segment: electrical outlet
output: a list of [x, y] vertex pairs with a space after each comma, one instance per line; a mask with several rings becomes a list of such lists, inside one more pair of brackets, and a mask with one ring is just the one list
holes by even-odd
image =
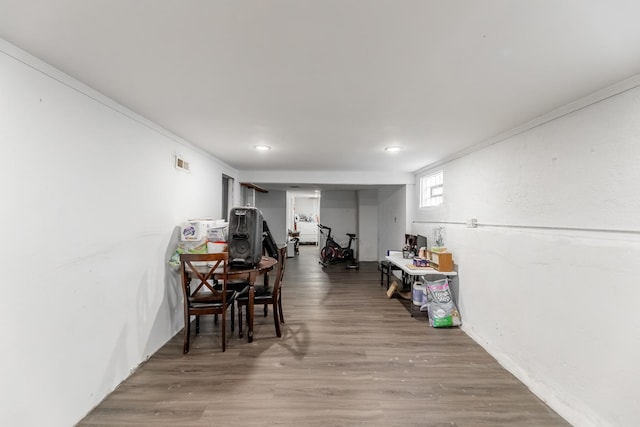
[[466, 223], [468, 228], [476, 228], [477, 226], [477, 219], [475, 218], [470, 218], [472, 219], [468, 219]]

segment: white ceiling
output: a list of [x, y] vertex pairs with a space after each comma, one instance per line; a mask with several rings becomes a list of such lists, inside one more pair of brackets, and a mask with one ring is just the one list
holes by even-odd
[[[210, 153], [239, 170], [414, 171], [513, 128], [543, 114], [640, 72], [640, 3], [636, 0], [439, 0], [242, 0], [230, 1], [180, 0], [0, 0], [0, 36]], [[256, 153], [252, 147], [261, 141], [273, 147], [269, 153]], [[403, 145], [404, 151], [391, 156], [382, 148], [393, 144]]]

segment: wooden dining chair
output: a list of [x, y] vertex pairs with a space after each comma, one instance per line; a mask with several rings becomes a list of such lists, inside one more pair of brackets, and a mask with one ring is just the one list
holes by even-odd
[[189, 349], [191, 316], [195, 316], [196, 328], [196, 334], [199, 333], [199, 316], [212, 314], [221, 316], [221, 329], [222, 349], [223, 353], [226, 348], [226, 310], [231, 307], [231, 327], [233, 331], [234, 315], [234, 303], [237, 295], [236, 291], [227, 289], [228, 275], [228, 253], [212, 253], [210, 254], [180, 254], [181, 265], [180, 269], [184, 303], [184, 337], [183, 354], [188, 353]]
[[[254, 301], [254, 306], [262, 304], [265, 308], [264, 312], [266, 316], [268, 306], [272, 305], [273, 309], [274, 323], [277, 337], [281, 337], [281, 331], [280, 324], [285, 322], [282, 309], [281, 294], [283, 276], [284, 276], [286, 256], [286, 246], [278, 249], [278, 259], [276, 273], [274, 282], [272, 286], [261, 286], [255, 288]], [[243, 307], [248, 305], [249, 296], [245, 294], [238, 297], [236, 301], [238, 306], [238, 326], [241, 334], [242, 332], [242, 317]], [[249, 312], [247, 308], [246, 313], [246, 320], [250, 323]]]

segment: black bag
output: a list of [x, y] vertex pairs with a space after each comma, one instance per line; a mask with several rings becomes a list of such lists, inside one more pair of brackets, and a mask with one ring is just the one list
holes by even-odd
[[263, 221], [263, 247], [265, 251], [269, 256], [273, 258], [278, 259], [278, 248], [276, 243], [270, 231], [266, 221]]

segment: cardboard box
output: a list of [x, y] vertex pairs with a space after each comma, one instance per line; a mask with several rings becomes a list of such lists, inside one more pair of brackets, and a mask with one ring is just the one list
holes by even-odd
[[452, 254], [448, 252], [439, 252], [427, 251], [427, 257], [429, 260], [431, 265], [435, 270], [448, 272], [453, 271], [454, 267], [452, 258]]
[[207, 242], [207, 253], [216, 253], [227, 252], [227, 243], [225, 242], [215, 242], [217, 243], [211, 242]]
[[228, 237], [228, 225], [220, 226], [215, 225], [211, 227], [207, 230], [207, 240], [211, 242], [226, 242]]
[[192, 219], [194, 220], [189, 220], [181, 224], [181, 233], [180, 231], [182, 241], [198, 241], [206, 239], [208, 230], [218, 223], [216, 221], [208, 219]]
[[417, 267], [428, 267], [429, 265], [429, 260], [422, 258], [414, 258], [413, 261], [413, 265]]
[[202, 240], [202, 236], [200, 234], [199, 224], [196, 222], [187, 221], [189, 222], [183, 222], [181, 225], [180, 236], [181, 234], [181, 241], [195, 241]]

